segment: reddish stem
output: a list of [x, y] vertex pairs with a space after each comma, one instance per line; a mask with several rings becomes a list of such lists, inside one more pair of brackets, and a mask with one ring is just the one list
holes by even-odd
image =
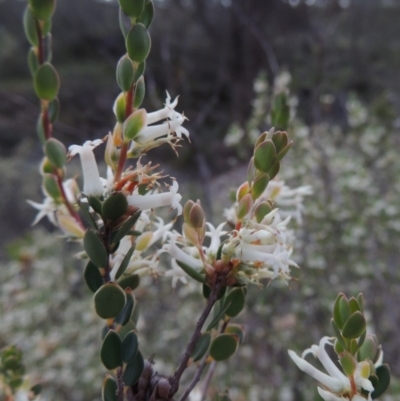
[[39, 21], [36, 19], [35, 18], [36, 32], [37, 30], [38, 40], [38, 60], [40, 65], [42, 65], [44, 62], [44, 50], [42, 33], [42, 29], [41, 29]]
[[52, 137], [52, 125], [50, 124], [49, 115], [47, 105], [43, 107], [42, 116], [43, 114], [42, 121], [43, 127], [46, 140]]
[[68, 200], [64, 189], [62, 179], [55, 169], [54, 168], [54, 172], [57, 178], [57, 182], [64, 204], [68, 210], [70, 214], [77, 222], [84, 231], [86, 229], [85, 228], [80, 218], [80, 217], [73, 208], [69, 201]]
[[352, 396], [356, 394], [357, 394], [357, 387], [355, 381], [354, 375], [352, 375], [349, 377], [350, 381], [351, 389], [352, 392]]

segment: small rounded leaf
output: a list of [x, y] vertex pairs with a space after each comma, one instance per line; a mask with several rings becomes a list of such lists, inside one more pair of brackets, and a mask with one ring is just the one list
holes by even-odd
[[58, 182], [56, 178], [53, 174], [45, 174], [43, 177], [43, 187], [47, 195], [48, 195], [55, 200], [58, 201], [61, 199], [61, 193], [60, 189], [58, 185]]
[[201, 359], [205, 354], [208, 350], [211, 342], [211, 334], [210, 332], [206, 332], [201, 334], [201, 335], [197, 341], [195, 346], [191, 354], [191, 359], [195, 362]]
[[126, 297], [126, 303], [124, 307], [121, 312], [117, 315], [115, 319], [115, 323], [119, 325], [124, 326], [130, 321], [135, 304], [134, 297], [131, 289], [127, 289], [126, 291], [125, 289]]
[[238, 347], [238, 339], [236, 335], [228, 334], [220, 334], [213, 340], [210, 349], [210, 356], [216, 361], [221, 361], [227, 359], [233, 355], [236, 351]]
[[67, 159], [67, 151], [63, 143], [58, 140], [54, 138], [51, 138], [46, 141], [45, 148], [45, 153], [47, 157], [54, 166], [59, 169], [63, 168], [65, 166]]
[[126, 46], [130, 59], [135, 62], [140, 63], [144, 61], [147, 57], [150, 51], [151, 45], [151, 39], [149, 34], [146, 28], [143, 24], [139, 23], [133, 26], [128, 33], [126, 37]]
[[35, 91], [37, 95], [40, 99], [50, 101], [56, 98], [58, 94], [60, 85], [59, 77], [57, 72], [53, 66], [49, 63], [43, 63], [38, 69], [34, 77], [34, 85]]
[[147, 113], [145, 109], [139, 109], [134, 112], [127, 118], [123, 124], [123, 132], [124, 142], [128, 142], [135, 139], [142, 129], [146, 126], [147, 122]]
[[270, 213], [271, 212], [273, 208], [270, 202], [265, 201], [260, 203], [259, 203], [255, 209], [254, 214], [258, 223], [260, 223], [266, 215]]
[[28, 0], [32, 13], [34, 17], [40, 20], [47, 20], [51, 18], [55, 10], [55, 0]]
[[102, 401], [118, 401], [117, 390], [118, 392], [118, 386], [116, 381], [109, 375], [107, 375], [104, 380], [102, 388]]
[[369, 359], [373, 362], [375, 362], [377, 354], [378, 354], [378, 345], [374, 336], [368, 335], [366, 337], [364, 342], [360, 348], [358, 352], [358, 360], [361, 361]]
[[149, 1], [145, 7], [143, 11], [138, 20], [138, 22], [142, 23], [148, 29], [151, 24], [154, 17], [154, 5], [152, 1]]
[[102, 362], [107, 369], [111, 370], [116, 368], [122, 365], [121, 348], [121, 340], [118, 334], [114, 330], [110, 330], [105, 337], [103, 341], [100, 354]]
[[345, 351], [339, 355], [339, 360], [345, 374], [349, 377], [354, 374], [355, 371], [357, 367], [357, 362], [356, 360], [350, 352], [346, 351]]
[[137, 80], [137, 81], [135, 89], [135, 94], [133, 104], [135, 108], [139, 108], [141, 105], [144, 99], [145, 93], [145, 81], [143, 75]]
[[132, 290], [136, 289], [139, 286], [140, 282], [140, 277], [137, 275], [135, 274], [128, 277], [126, 277], [117, 282], [123, 289], [129, 288]]
[[23, 17], [23, 24], [24, 30], [26, 37], [31, 45], [36, 47], [38, 45], [39, 41], [36, 26], [35, 20], [31, 10], [29, 6], [28, 5], [25, 9]]
[[49, 103], [48, 108], [48, 113], [50, 122], [53, 123], [57, 120], [60, 112], [60, 104], [58, 98], [55, 98]]
[[103, 284], [103, 278], [98, 267], [97, 267], [90, 261], [89, 261], [86, 266], [84, 272], [84, 278], [87, 285], [91, 291], [95, 293]]
[[385, 392], [388, 387], [390, 383], [390, 378], [391, 376], [389, 366], [386, 364], [382, 364], [376, 368], [376, 374], [378, 378], [378, 383], [374, 386], [374, 390], [371, 395], [372, 399], [375, 399], [379, 397]]
[[267, 173], [273, 166], [277, 162], [276, 153], [276, 149], [274, 144], [272, 140], [268, 139], [258, 145], [255, 150], [254, 155], [254, 163], [256, 168], [262, 172]]
[[33, 77], [34, 77], [40, 65], [39, 64], [38, 58], [34, 48], [31, 48], [28, 53], [28, 57], [27, 57], [29, 69], [32, 76]]
[[128, 207], [128, 203], [125, 195], [121, 192], [115, 192], [108, 197], [104, 202], [102, 206], [102, 214], [106, 219], [113, 220], [117, 219], [126, 213]]
[[236, 317], [243, 309], [245, 305], [245, 293], [243, 288], [234, 288], [227, 294], [225, 298], [224, 303], [226, 306], [229, 302], [231, 304], [230, 305], [226, 311], [226, 315], [232, 318], [232, 317]]
[[101, 287], [94, 295], [94, 300], [95, 308], [96, 312], [101, 318], [106, 319], [114, 318], [121, 312], [125, 305], [126, 301], [126, 297], [125, 293], [120, 286], [112, 282], [108, 282]]
[[144, 360], [142, 355], [140, 351], [138, 351], [134, 359], [127, 365], [123, 374], [123, 382], [128, 386], [133, 386], [139, 379], [143, 371], [144, 367]]
[[125, 336], [122, 342], [122, 359], [124, 363], [129, 363], [133, 361], [137, 354], [138, 350], [138, 340], [137, 336], [134, 331], [129, 331]]
[[135, 71], [134, 78], [134, 82], [137, 82], [139, 78], [143, 75], [146, 67], [146, 63], [144, 60], [142, 63], [138, 64], [136, 69]]
[[366, 321], [364, 316], [361, 312], [357, 311], [358, 312], [353, 313], [347, 320], [343, 327], [342, 332], [343, 337], [350, 339], [357, 338], [359, 337], [365, 332], [366, 328]]
[[124, 13], [125, 14], [131, 18], [136, 18], [140, 16], [144, 8], [145, 2], [145, 0], [119, 0], [119, 3], [121, 8]]
[[126, 98], [124, 93], [120, 93], [116, 99], [113, 106], [113, 110], [118, 122], [122, 124], [125, 120], [126, 116]]
[[252, 198], [255, 200], [259, 198], [262, 195], [266, 188], [270, 180], [270, 178], [268, 174], [264, 173], [256, 178], [252, 186], [251, 191]]
[[134, 81], [135, 70], [132, 62], [126, 53], [118, 62], [116, 72], [116, 76], [117, 82], [122, 91], [127, 92], [130, 90]]
[[104, 268], [108, 263], [108, 256], [107, 251], [102, 241], [98, 235], [95, 231], [91, 229], [87, 229], [84, 236], [84, 248], [89, 258], [96, 266], [100, 268]]
[[239, 344], [241, 344], [243, 342], [244, 338], [244, 330], [243, 326], [236, 324], [231, 324], [233, 325], [229, 325], [226, 329], [225, 332], [229, 334], [237, 335], [237, 336], [239, 340]]

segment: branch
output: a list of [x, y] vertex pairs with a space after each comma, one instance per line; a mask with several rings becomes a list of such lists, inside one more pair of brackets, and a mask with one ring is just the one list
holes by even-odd
[[171, 397], [177, 392], [179, 388], [179, 384], [181, 377], [183, 373], [187, 367], [190, 356], [200, 335], [202, 327], [217, 299], [218, 294], [223, 284], [223, 278], [219, 277], [211, 293], [205, 308], [197, 322], [195, 329], [186, 347], [184, 354], [180, 363], [173, 376], [170, 380], [171, 385], [170, 396]]

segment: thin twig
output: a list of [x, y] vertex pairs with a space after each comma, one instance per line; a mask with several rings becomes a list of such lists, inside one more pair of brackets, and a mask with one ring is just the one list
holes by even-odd
[[173, 376], [170, 380], [171, 386], [170, 394], [171, 398], [179, 389], [179, 384], [182, 374], [186, 370], [190, 356], [200, 335], [202, 327], [217, 299], [218, 294], [223, 284], [223, 279], [221, 276], [217, 281], [211, 293], [205, 308], [197, 322], [195, 329], [187, 345], [184, 353], [180, 363]]
[[[216, 361], [213, 361], [210, 365], [210, 366], [205, 379], [204, 382], [202, 393], [201, 401], [205, 400], [207, 395], [209, 386], [212, 378], [214, 374], [216, 366]], [[230, 319], [226, 319], [223, 323], [219, 332], [219, 334], [220, 334], [224, 333], [230, 321]]]
[[185, 391], [180, 398], [179, 401], [185, 401], [188, 396], [191, 392], [200, 379], [205, 367], [206, 367], [207, 363], [208, 353], [203, 359], [202, 363], [199, 365], [197, 371], [189, 385], [186, 389]]
[[204, 401], [206, 398], [208, 391], [209, 386], [212, 378], [214, 374], [216, 366], [216, 361], [213, 361], [210, 365], [207, 374], [205, 378], [202, 392], [201, 401]]

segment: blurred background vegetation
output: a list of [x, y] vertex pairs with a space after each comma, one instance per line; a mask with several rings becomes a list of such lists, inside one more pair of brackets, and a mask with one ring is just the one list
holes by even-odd
[[[281, 177], [291, 186], [311, 184], [315, 194], [305, 199], [304, 225], [296, 228], [297, 242], [294, 255], [302, 268], [289, 288], [277, 285], [249, 290], [247, 311], [236, 320], [247, 328], [246, 344], [231, 361], [217, 369], [216, 391], [229, 387], [234, 400], [316, 401], [315, 384], [288, 361], [286, 349], [302, 350], [330, 333], [329, 314], [338, 290], [351, 295], [365, 293], [372, 331], [377, 333], [395, 378], [385, 401], [399, 398], [400, 353], [399, 349], [400, 303], [399, 241], [400, 237], [400, 145], [399, 141], [400, 115], [400, 0], [158, 0], [151, 34], [153, 45], [146, 72], [147, 93], [144, 105], [149, 111], [161, 107], [167, 89], [172, 97], [180, 95], [179, 107], [189, 119], [187, 126], [191, 134], [191, 144], [184, 144], [178, 159], [167, 146], [151, 152], [149, 157], [178, 179], [184, 192], [201, 199], [211, 221], [219, 224], [223, 207], [228, 206], [230, 190], [243, 181], [253, 136], [269, 128], [269, 112], [276, 93], [288, 92], [291, 120], [288, 130], [295, 143], [283, 167]], [[25, 1], [0, 0], [0, 189], [1, 248], [0, 293], [0, 346], [15, 340], [25, 351], [26, 366], [45, 383], [47, 400], [98, 400], [103, 373], [97, 353], [100, 324], [88, 307], [91, 296], [81, 281], [82, 264], [71, 256], [76, 248], [56, 237], [45, 221], [33, 229], [29, 227], [35, 213], [24, 200], [41, 201], [40, 178], [37, 168], [42, 151], [34, 133], [38, 109], [26, 63], [27, 44], [22, 33], [21, 17]], [[114, 69], [125, 48], [118, 24], [116, 1], [59, 0], [53, 28], [54, 63], [61, 75], [61, 115], [54, 134], [68, 145], [105, 136], [115, 123], [111, 107], [118, 92]], [[142, 285], [136, 296], [142, 305], [139, 322], [141, 341], [148, 355], [153, 354], [161, 372], [174, 367], [181, 351], [181, 345], [199, 312], [197, 287], [182, 287], [173, 294], [169, 283], [162, 279]], [[166, 328], [161, 338], [153, 323], [155, 318]], [[173, 303], [167, 310], [165, 297]], [[178, 301], [185, 296], [185, 307]]]

